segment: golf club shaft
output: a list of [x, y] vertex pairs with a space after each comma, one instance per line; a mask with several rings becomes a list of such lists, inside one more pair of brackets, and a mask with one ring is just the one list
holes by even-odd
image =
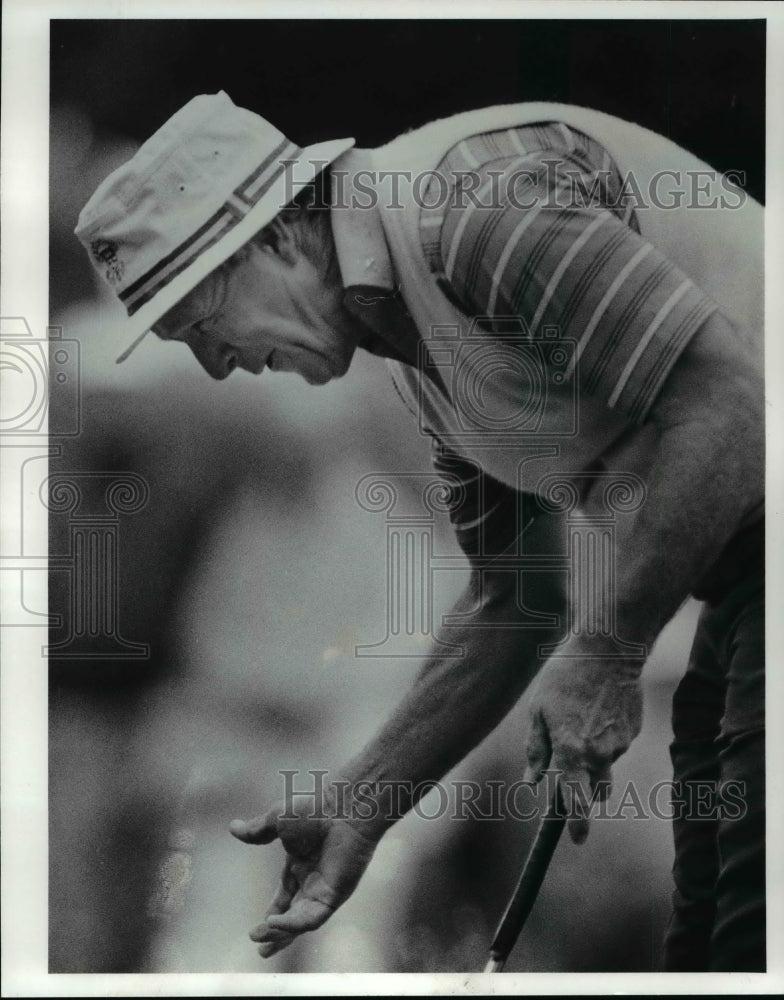
[[502, 970], [532, 908], [565, 824], [565, 817], [559, 784], [556, 780], [555, 788], [530, 851], [523, 867], [518, 884], [498, 927], [490, 949], [490, 957], [484, 972], [498, 972]]

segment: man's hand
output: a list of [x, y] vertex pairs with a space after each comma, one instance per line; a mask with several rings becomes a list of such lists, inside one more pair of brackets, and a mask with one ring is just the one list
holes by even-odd
[[313, 816], [313, 800], [300, 805], [279, 803], [264, 816], [246, 822], [234, 819], [229, 830], [237, 839], [249, 844], [267, 844], [279, 837], [287, 853], [280, 885], [265, 916], [265, 920], [250, 932], [251, 939], [259, 944], [259, 953], [267, 959], [289, 945], [299, 934], [317, 929], [351, 895], [370, 861], [377, 842], [367, 838], [346, 820]]
[[527, 711], [528, 731], [526, 781], [539, 781], [546, 768], [558, 770], [568, 819], [567, 825], [573, 842], [581, 843], [587, 838], [589, 823], [586, 809], [594, 791], [599, 799], [605, 799], [610, 791], [611, 764], [626, 751], [641, 729], [642, 704], [639, 661], [561, 658], [551, 658], [541, 670], [531, 687]]

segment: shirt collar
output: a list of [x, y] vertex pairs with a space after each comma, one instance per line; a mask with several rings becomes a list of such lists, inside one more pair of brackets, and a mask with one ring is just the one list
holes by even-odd
[[[378, 206], [360, 207], [367, 203], [369, 189], [356, 183], [362, 170], [370, 177], [371, 158], [369, 150], [351, 148], [335, 161], [332, 168], [333, 182], [331, 221], [337, 259], [345, 294], [344, 299], [346, 307], [368, 329], [368, 335], [359, 340], [358, 346], [372, 353], [417, 367], [419, 363], [420, 335], [402, 297], [387, 244]], [[431, 368], [430, 376], [443, 393], [447, 394], [443, 381], [435, 368]]]
[[368, 201], [368, 186], [357, 186], [358, 174], [362, 171], [368, 172], [371, 166], [370, 150], [352, 148], [338, 158], [332, 166], [333, 183], [331, 221], [338, 263], [344, 289], [355, 285], [373, 286], [391, 291], [396, 290], [396, 283], [378, 206], [363, 207]]
[[369, 178], [372, 164], [369, 150], [351, 149], [336, 160], [332, 168], [333, 187], [332, 194], [331, 223], [338, 264], [344, 289], [344, 306], [364, 327], [366, 334], [359, 339], [358, 346], [376, 355], [412, 365], [417, 365], [419, 334], [402, 298], [384, 233], [379, 208], [375, 203], [366, 208], [369, 194], [368, 187], [357, 184], [362, 172]]

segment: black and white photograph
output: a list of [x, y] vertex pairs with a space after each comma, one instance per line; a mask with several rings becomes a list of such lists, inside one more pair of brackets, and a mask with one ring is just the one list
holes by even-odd
[[776, 4], [601, 3], [460, 5], [185, 4], [8, 3], [4, 9], [2, 403], [3, 883], [4, 995], [239, 995], [418, 993], [764, 993], [781, 989], [781, 864], [771, 849], [783, 824], [773, 784], [781, 753], [764, 720], [780, 703], [781, 683], [766, 674], [766, 577], [777, 607], [780, 476], [776, 466], [780, 368], [780, 135], [775, 135], [782, 18]]

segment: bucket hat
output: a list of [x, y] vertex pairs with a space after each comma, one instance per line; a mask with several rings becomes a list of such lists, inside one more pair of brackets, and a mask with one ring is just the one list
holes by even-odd
[[194, 97], [140, 147], [134, 157], [110, 174], [99, 186], [81, 212], [75, 232], [101, 276], [114, 291], [127, 313], [126, 331], [135, 339], [116, 361], [124, 361], [157, 321], [207, 276], [270, 222], [318, 173], [356, 142], [351, 138], [327, 141], [300, 148], [260, 115], [235, 105], [224, 91]]

